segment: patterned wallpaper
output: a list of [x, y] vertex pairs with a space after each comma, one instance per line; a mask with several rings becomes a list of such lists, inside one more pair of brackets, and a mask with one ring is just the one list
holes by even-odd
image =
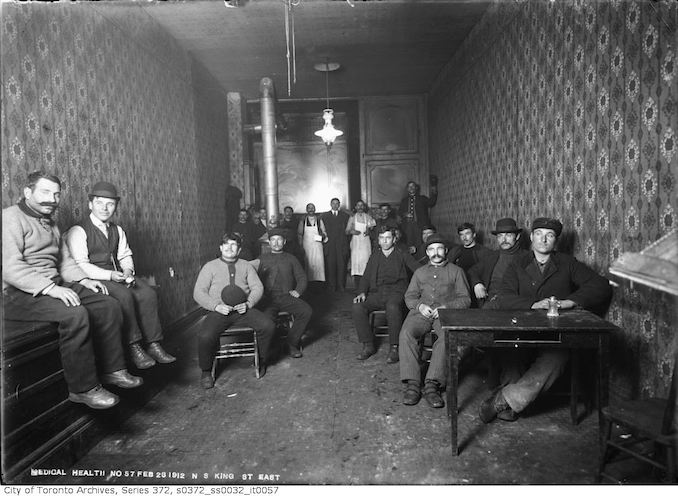
[[[223, 220], [215, 205], [223, 205], [227, 171], [227, 153], [222, 139], [227, 134], [225, 122], [225, 98], [203, 90], [212, 84], [204, 71], [138, 6], [97, 5], [93, 3], [2, 4], [2, 205], [7, 206], [19, 200], [26, 173], [42, 167], [60, 176], [65, 184], [57, 221], [64, 230], [87, 214], [87, 191], [99, 179], [116, 183], [122, 198], [117, 219], [128, 234], [140, 275], [154, 275], [159, 286], [163, 322], [171, 322], [195, 306], [191, 296], [193, 283], [206, 252], [203, 246], [208, 233], [222, 229]], [[177, 277], [169, 278], [169, 266], [173, 268]], [[206, 223], [198, 228], [198, 219]]]
[[[495, 249], [491, 228], [498, 217], [513, 216], [526, 228], [537, 215], [559, 216], [574, 239], [574, 255], [603, 274], [622, 251], [639, 251], [676, 226], [676, 195], [678, 112], [677, 24], [678, 1], [544, 1], [499, 2], [491, 7], [434, 84], [429, 99], [430, 171], [440, 177], [440, 194], [433, 221], [450, 235], [459, 222], [472, 221], [486, 233], [485, 243]], [[678, 345], [676, 299], [656, 291], [622, 281], [616, 292], [607, 318], [624, 328], [613, 340], [612, 394], [622, 395], [666, 394], [673, 348]]]

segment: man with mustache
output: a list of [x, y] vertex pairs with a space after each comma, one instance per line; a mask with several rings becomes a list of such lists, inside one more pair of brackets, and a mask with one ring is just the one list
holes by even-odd
[[66, 245], [61, 246], [61, 234], [52, 217], [61, 199], [61, 182], [57, 177], [40, 170], [29, 174], [20, 203], [3, 209], [2, 222], [2, 251], [4, 312], [7, 320], [49, 322], [58, 322], [59, 349], [70, 401], [83, 404], [94, 409], [108, 409], [120, 402], [118, 396], [101, 387], [101, 382], [123, 388], [133, 388], [141, 385], [143, 380], [128, 373], [125, 366], [120, 334], [122, 323], [122, 314], [119, 303], [106, 295], [108, 291], [101, 281], [89, 279], [73, 260]]
[[[404, 297], [406, 304], [410, 311], [401, 329], [399, 341], [400, 376], [405, 386], [403, 404], [414, 405], [418, 403], [422, 395], [421, 386], [421, 371], [419, 363], [419, 343], [422, 336], [431, 330], [435, 333], [439, 333], [441, 329], [438, 313], [439, 308], [461, 309], [470, 307], [469, 287], [463, 269], [447, 261], [447, 242], [438, 234], [433, 234], [427, 240], [425, 245], [429, 263], [415, 271]], [[438, 334], [438, 339], [433, 343], [431, 360], [425, 377], [423, 395], [429, 405], [435, 409], [445, 406], [440, 393], [446, 383], [445, 369], [446, 359], [444, 337]]]
[[468, 279], [479, 308], [497, 308], [496, 296], [501, 280], [513, 257], [524, 252], [519, 243], [522, 229], [517, 227], [516, 221], [511, 218], [503, 218], [498, 220], [492, 234], [496, 236], [499, 250], [487, 250], [479, 261], [468, 270]]
[[[89, 198], [90, 215], [66, 232], [64, 238], [75, 261], [87, 276], [93, 280], [101, 281], [112, 297], [119, 301], [123, 312], [123, 324], [126, 331], [125, 339], [129, 346], [129, 351], [132, 361], [137, 369], [148, 369], [157, 363], [168, 364], [174, 362], [175, 358], [164, 350], [161, 344], [163, 334], [158, 313], [158, 302], [156, 293], [146, 282], [135, 277], [135, 267], [125, 230], [111, 221], [117, 209], [120, 199], [116, 187], [109, 182], [99, 182], [93, 186]], [[142, 345], [142, 340], [149, 344], [147, 352]]]
[[[505, 273], [498, 291], [498, 307], [502, 309], [526, 310], [530, 309], [548, 311], [550, 297], [555, 296], [560, 310], [582, 308], [601, 314], [609, 303], [612, 293], [608, 280], [578, 261], [572, 256], [557, 252], [555, 248], [563, 227], [561, 222], [556, 219], [542, 217], [534, 219], [530, 238], [532, 243], [531, 250], [515, 256]], [[539, 349], [526, 350], [522, 348], [516, 350], [502, 349], [499, 356], [501, 363], [501, 387], [480, 404], [479, 415], [483, 422], [489, 423], [496, 417], [506, 421], [515, 421], [523, 410], [542, 392], [547, 390], [563, 372], [569, 356], [568, 349]]]

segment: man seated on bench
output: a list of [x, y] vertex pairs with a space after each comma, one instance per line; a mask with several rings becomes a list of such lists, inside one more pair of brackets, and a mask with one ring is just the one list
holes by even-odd
[[[556, 244], [563, 227], [559, 220], [541, 217], [533, 220], [531, 232], [531, 250], [515, 255], [505, 273], [500, 284], [497, 299], [499, 308], [520, 310], [537, 309], [547, 312], [550, 297], [554, 296], [560, 309], [582, 308], [598, 312], [609, 303], [612, 294], [609, 281], [571, 256], [556, 251]], [[501, 372], [500, 387], [479, 405], [479, 418], [487, 424], [497, 418], [506, 421], [515, 421], [521, 412], [544, 391], [548, 390], [555, 381], [563, 372], [569, 357], [568, 349], [540, 349], [525, 353], [523, 349], [503, 349], [499, 355]]]
[[364, 360], [375, 354], [374, 336], [369, 324], [369, 313], [378, 310], [385, 310], [389, 334], [390, 349], [387, 358], [387, 363], [398, 363], [398, 344], [400, 331], [403, 320], [404, 304], [403, 296], [407, 287], [409, 279], [408, 269], [413, 272], [420, 267], [410, 254], [395, 247], [396, 235], [396, 228], [386, 225], [382, 225], [378, 234], [379, 249], [373, 251], [369, 258], [358, 288], [358, 294], [353, 301], [352, 311], [354, 324], [363, 349], [357, 357], [358, 360]]
[[[160, 342], [164, 338], [158, 314], [158, 304], [156, 292], [143, 280], [135, 278], [135, 269], [131, 250], [124, 230], [111, 220], [116, 211], [120, 198], [114, 185], [106, 182], [95, 183], [89, 196], [90, 215], [67, 231], [64, 236], [65, 240], [74, 259], [78, 265], [89, 278], [100, 281], [108, 289], [108, 293], [120, 303], [123, 314], [123, 324], [126, 331], [124, 338], [129, 347], [130, 356], [137, 369], [147, 369], [158, 363], [166, 364], [174, 362], [175, 358], [164, 350]], [[148, 353], [142, 346], [142, 337], [148, 344]]]
[[293, 316], [294, 322], [288, 333], [287, 339], [290, 351], [290, 355], [294, 358], [302, 358], [301, 339], [312, 316], [312, 310], [309, 304], [299, 298], [307, 288], [307, 276], [299, 261], [291, 254], [283, 251], [286, 241], [286, 229], [274, 228], [269, 231], [268, 235], [271, 252], [262, 254], [256, 259], [250, 263], [256, 268], [264, 286], [265, 293], [260, 305], [264, 312], [273, 321], [279, 311], [285, 311]]
[[212, 366], [219, 344], [219, 336], [227, 328], [234, 325], [251, 327], [256, 332], [260, 355], [260, 378], [265, 375], [268, 352], [275, 328], [273, 321], [254, 307], [263, 296], [263, 285], [252, 265], [246, 261], [239, 259], [242, 241], [240, 235], [233, 233], [227, 233], [222, 236], [220, 247], [221, 257], [206, 263], [198, 274], [193, 293], [194, 300], [201, 306], [209, 311], [199, 331], [199, 365], [202, 371], [200, 383], [205, 390], [214, 387], [214, 379], [211, 373]]
[[3, 209], [2, 222], [2, 252], [4, 311], [8, 320], [58, 323], [59, 347], [64, 375], [69, 392], [69, 400], [96, 409], [111, 408], [119, 402], [119, 397], [103, 388], [101, 382], [123, 388], [135, 388], [143, 383], [141, 378], [133, 376], [126, 371], [121, 340], [122, 313], [118, 301], [108, 296], [106, 287], [99, 281], [91, 280], [75, 263], [65, 245], [61, 246], [61, 234], [52, 217], [60, 202], [61, 183], [58, 177], [39, 170], [29, 175], [20, 203]]

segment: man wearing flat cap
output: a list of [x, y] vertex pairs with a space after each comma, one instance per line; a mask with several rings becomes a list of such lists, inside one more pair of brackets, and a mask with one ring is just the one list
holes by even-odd
[[[608, 281], [570, 255], [559, 253], [555, 250], [557, 240], [563, 229], [561, 222], [555, 219], [540, 217], [533, 220], [530, 238], [532, 243], [531, 250], [516, 256], [504, 274], [497, 299], [499, 308], [522, 310], [532, 309], [546, 312], [549, 305], [549, 298], [553, 296], [557, 299], [560, 309], [566, 311], [575, 307], [601, 313], [610, 300], [612, 292]], [[567, 350], [557, 349], [549, 350], [540, 348], [536, 354], [534, 349], [525, 356], [522, 350], [501, 350], [501, 388], [481, 403], [479, 413], [481, 420], [487, 424], [497, 417], [503, 420], [512, 421], [542, 392], [547, 390], [562, 373], [569, 355]]]
[[264, 296], [259, 305], [270, 319], [274, 320], [280, 311], [287, 312], [293, 316], [294, 320], [287, 337], [290, 354], [293, 358], [302, 358], [301, 339], [312, 316], [312, 310], [309, 304], [299, 298], [305, 292], [307, 285], [307, 277], [305, 271], [296, 257], [284, 251], [288, 230], [281, 228], [273, 228], [268, 233], [269, 244], [271, 249], [271, 253], [263, 253], [256, 259], [251, 262], [257, 271], [264, 286]]
[[265, 375], [269, 348], [275, 329], [274, 322], [254, 307], [262, 298], [264, 287], [254, 268], [250, 263], [239, 258], [242, 244], [242, 238], [237, 233], [226, 233], [221, 237], [220, 247], [221, 257], [206, 263], [199, 272], [193, 291], [193, 298], [199, 305], [209, 311], [199, 331], [198, 344], [199, 365], [202, 371], [200, 383], [204, 389], [214, 388], [214, 379], [211, 374], [212, 366], [219, 343], [219, 335], [227, 328], [234, 325], [244, 325], [254, 329], [257, 337], [260, 359], [260, 378]]
[[487, 309], [496, 308], [496, 300], [498, 289], [504, 274], [514, 256], [526, 252], [520, 246], [520, 238], [522, 229], [518, 227], [515, 220], [511, 218], [502, 218], [497, 221], [495, 229], [490, 232], [496, 237], [499, 250], [488, 250], [482, 253], [480, 260], [468, 269], [469, 284], [473, 292], [478, 307]]
[[[425, 244], [429, 261], [427, 265], [419, 268], [414, 273], [404, 297], [406, 304], [410, 311], [402, 327], [399, 343], [400, 377], [405, 386], [403, 404], [414, 405], [418, 403], [422, 395], [421, 386], [421, 371], [419, 363], [419, 343], [422, 336], [431, 330], [435, 333], [439, 333], [441, 329], [438, 313], [439, 308], [459, 309], [468, 308], [470, 303], [469, 287], [463, 269], [447, 261], [447, 243], [441, 235], [433, 234], [427, 240]], [[445, 364], [446, 360], [444, 338], [441, 334], [433, 344], [431, 359], [425, 378], [423, 393], [424, 398], [432, 408], [441, 408], [444, 404], [440, 392], [446, 384]]]
[[[146, 369], [154, 366], [156, 362], [165, 364], [174, 362], [175, 358], [164, 350], [161, 344], [163, 334], [158, 314], [157, 296], [154, 290], [142, 280], [135, 278], [135, 266], [125, 232], [122, 228], [111, 221], [120, 200], [116, 187], [109, 182], [98, 182], [93, 187], [89, 195], [89, 203], [90, 215], [74, 226], [65, 235], [65, 240], [78, 266], [92, 279], [101, 281], [110, 295], [119, 301], [123, 312], [123, 324], [126, 334], [123, 338], [127, 342], [131, 359], [137, 369]], [[142, 345], [144, 340], [149, 345], [146, 352]]]

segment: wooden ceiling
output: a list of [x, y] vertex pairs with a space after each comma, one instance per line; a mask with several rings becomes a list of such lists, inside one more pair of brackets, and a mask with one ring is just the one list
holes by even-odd
[[292, 20], [296, 54], [296, 84], [292, 83], [288, 96], [288, 79], [285, 17], [286, 0], [231, 0], [238, 8], [227, 8], [222, 0], [170, 1], [141, 3], [142, 8], [159, 23], [216, 78], [224, 90], [240, 92], [248, 99], [258, 99], [260, 78], [269, 77], [273, 79], [279, 100], [325, 98], [325, 74], [314, 70], [313, 65], [327, 61], [340, 63], [342, 68], [329, 74], [329, 92], [331, 97], [351, 97], [371, 95], [417, 94], [427, 92], [434, 79], [481, 17], [490, 2], [485, 0], [425, 0], [397, 1], [293, 0], [289, 32], [292, 37]]

